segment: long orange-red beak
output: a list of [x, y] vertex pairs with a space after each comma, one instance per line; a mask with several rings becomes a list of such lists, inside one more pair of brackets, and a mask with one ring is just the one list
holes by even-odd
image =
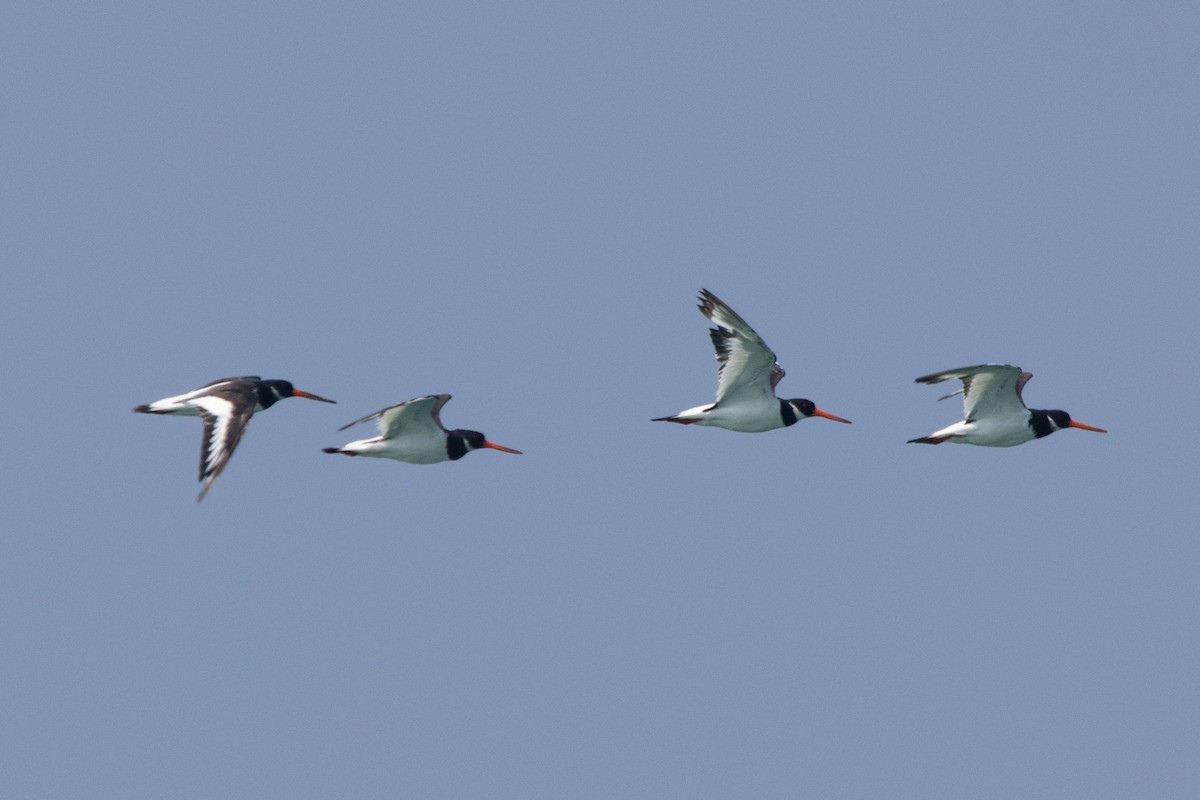
[[814, 408], [813, 413], [814, 416], [819, 416], [834, 421], [846, 424], [853, 424], [849, 420], [842, 418], [819, 409]]
[[521, 451], [509, 448], [487, 440], [485, 440], [483, 447], [489, 448], [508, 453], [515, 454], [523, 454]]
[[318, 401], [329, 403], [336, 403], [336, 401], [322, 397], [297, 389], [293, 389], [293, 396], [301, 397]]
[[1105, 429], [1089, 425], [1073, 420], [1072, 420], [1069, 425], [1071, 427], [1077, 428], [1094, 432], [1107, 433]]

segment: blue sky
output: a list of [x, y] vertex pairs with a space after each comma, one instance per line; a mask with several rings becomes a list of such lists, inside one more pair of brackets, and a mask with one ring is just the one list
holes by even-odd
[[[0, 773], [11, 797], [202, 798], [1195, 797], [1200, 736], [1195, 415], [1200, 186], [1196, 154], [1199, 13], [1185, 4], [389, 4], [11, 4], [0, 10], [0, 221], [9, 281], [1, 296]], [[694, 296], [710, 288], [757, 327], [789, 372], [778, 390], [855, 421], [852, 427], [816, 420], [758, 436], [648, 422], [713, 397], [716, 366]], [[1025, 399], [1110, 430], [1106, 437], [1072, 430], [1011, 450], [904, 444], [960, 418], [961, 406], [913, 377], [979, 362], [1015, 363], [1035, 374]], [[259, 416], [204, 504], [195, 504], [199, 422], [130, 414], [131, 407], [238, 373], [284, 378], [339, 405], [290, 400]], [[320, 454], [349, 439], [337, 427], [394, 402], [439, 391], [455, 395], [442, 419], [522, 450], [427, 467]]]

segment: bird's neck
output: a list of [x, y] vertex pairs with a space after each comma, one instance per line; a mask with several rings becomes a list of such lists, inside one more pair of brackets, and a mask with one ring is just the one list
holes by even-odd
[[449, 460], [454, 461], [461, 458], [472, 449], [469, 445], [463, 432], [459, 430], [452, 430], [446, 432], [446, 447]]
[[1057, 427], [1046, 411], [1042, 410], [1031, 409], [1029, 424], [1034, 434], [1035, 438], [1042, 438], [1049, 435], [1055, 431]]
[[785, 427], [795, 424], [799, 418], [793, 406], [787, 400], [780, 400], [782, 422]]

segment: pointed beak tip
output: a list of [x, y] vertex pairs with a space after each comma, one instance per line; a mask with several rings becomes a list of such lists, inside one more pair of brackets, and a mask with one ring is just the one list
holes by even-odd
[[829, 420], [846, 424], [853, 424], [850, 420], [842, 418], [819, 409], [814, 409], [814, 415], [822, 417]]
[[336, 400], [329, 399], [297, 389], [293, 389], [293, 396], [303, 397], [304, 398], [329, 403], [336, 404]]
[[1089, 425], [1072, 420], [1069, 426], [1084, 430], [1101, 433], [1107, 433], [1107, 430], [1094, 426]]
[[520, 455], [524, 452], [515, 449], [509, 448], [487, 440], [485, 440], [484, 445], [485, 447], [507, 453]]

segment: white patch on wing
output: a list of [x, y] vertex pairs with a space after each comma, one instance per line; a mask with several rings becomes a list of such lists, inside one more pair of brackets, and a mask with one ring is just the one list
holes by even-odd
[[203, 466], [201, 478], [207, 477], [217, 471], [230, 456], [240, 434], [240, 427], [232, 442], [230, 436], [236, 415], [235, 403], [224, 397], [210, 395], [194, 399], [191, 404], [200, 409], [205, 420], [207, 437], [203, 449]]
[[201, 414], [203, 406], [195, 401], [202, 399], [222, 390], [227, 385], [248, 381], [255, 382], [260, 379], [256, 377], [248, 378], [223, 378], [186, 393], [161, 399], [149, 404], [149, 409], [154, 412], [181, 415], [197, 416]]
[[1027, 373], [1022, 373], [1019, 367], [996, 364], [985, 364], [927, 375], [916, 380], [922, 383], [937, 383], [951, 379], [962, 380], [963, 388], [940, 398], [945, 399], [961, 394], [963, 398], [964, 414], [967, 421], [988, 417], [1022, 417], [1028, 412], [1019, 393], [1028, 380]]
[[381, 434], [386, 438], [393, 438], [399, 435], [414, 436], [430, 436], [440, 438], [443, 432], [438, 416], [441, 406], [451, 398], [447, 395], [431, 395], [414, 399], [390, 408], [381, 414], [379, 427]]
[[967, 419], [977, 419], [991, 417], [1024, 416], [1027, 412], [1017, 391], [1017, 381], [1020, 374], [1020, 368], [1008, 366], [990, 366], [964, 378], [964, 414]]
[[416, 398], [388, 407], [343, 426], [339, 430], [345, 430], [360, 423], [375, 420], [381, 438], [386, 439], [401, 435], [412, 435], [420, 433], [427, 435], [441, 435], [443, 429], [440, 420], [440, 410], [452, 397], [448, 394], [437, 394]]
[[758, 334], [742, 318], [710, 292], [702, 291], [701, 312], [719, 326], [712, 337], [719, 365], [717, 399], [718, 404], [736, 401], [771, 402], [774, 396], [774, 387], [783, 376], [782, 367], [778, 367], [776, 356]]

